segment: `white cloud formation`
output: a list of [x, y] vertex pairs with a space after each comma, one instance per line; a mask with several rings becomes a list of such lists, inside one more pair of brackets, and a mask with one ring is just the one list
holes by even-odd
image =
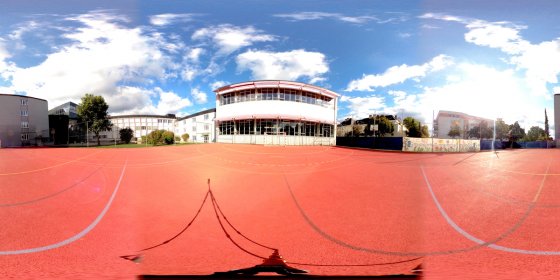
[[191, 91], [191, 95], [194, 99], [196, 103], [201, 104], [203, 104], [207, 102], [207, 94], [199, 89], [197, 88], [193, 88]]
[[558, 76], [560, 73], [560, 38], [555, 39], [534, 44], [524, 39], [519, 33], [528, 28], [527, 27], [509, 22], [492, 22], [476, 19], [472, 19], [440, 14], [425, 14], [420, 18], [429, 19], [435, 19], [463, 23], [468, 30], [464, 36], [467, 42], [477, 45], [498, 49], [510, 56], [506, 61], [515, 66], [519, 70], [524, 71], [526, 81], [530, 86], [529, 91], [535, 95], [550, 96], [547, 88], [548, 84], [554, 84], [558, 83]]
[[344, 105], [349, 109], [349, 114], [343, 118], [350, 117], [355, 119], [359, 119], [364, 118], [377, 113], [385, 113], [386, 105], [384, 96], [378, 96], [374, 95], [362, 97], [351, 97], [344, 95], [340, 97], [340, 101], [348, 105]]
[[299, 13], [281, 14], [277, 14], [273, 16], [277, 17], [284, 18], [288, 19], [292, 21], [302, 21], [315, 20], [332, 19], [344, 22], [358, 24], [362, 24], [366, 23], [370, 21], [379, 21], [379, 19], [373, 16], [349, 16], [338, 13], [316, 12], [297, 12]]
[[447, 79], [443, 85], [434, 87], [422, 87], [418, 93], [390, 90], [386, 96], [376, 95], [361, 97], [352, 97], [342, 96], [340, 106], [348, 109], [348, 117], [363, 118], [375, 113], [395, 114], [415, 117], [431, 128], [432, 114], [437, 116], [438, 110], [443, 110], [463, 112], [471, 115], [489, 118], [502, 118], [508, 123], [519, 121], [522, 126], [528, 127], [539, 124], [537, 120], [542, 120], [544, 107], [540, 100], [525, 94], [528, 86], [513, 70], [499, 70], [485, 65], [468, 63], [461, 63], [454, 66], [450, 75], [461, 78]]
[[444, 55], [440, 55], [433, 58], [431, 61], [421, 65], [417, 65], [409, 66], [405, 64], [398, 66], [394, 66], [388, 69], [382, 74], [375, 74], [365, 75], [360, 79], [354, 80], [350, 82], [345, 91], [373, 91], [378, 87], [384, 87], [395, 84], [402, 83], [409, 79], [423, 77], [432, 72], [439, 71], [453, 64], [454, 63], [451, 57]]
[[167, 14], [162, 14], [154, 15], [150, 16], [149, 19], [151, 24], [157, 26], [164, 26], [177, 23], [178, 22], [185, 22], [192, 21], [195, 14], [177, 14], [165, 13]]
[[250, 46], [258, 42], [268, 42], [277, 40], [275, 36], [263, 33], [263, 31], [256, 29], [252, 26], [240, 27], [228, 24], [220, 25], [199, 29], [193, 33], [192, 38], [194, 40], [209, 40], [218, 47], [218, 55], [228, 55], [242, 48]]
[[51, 107], [71, 100], [78, 101], [83, 94], [90, 93], [103, 96], [115, 103], [110, 103], [111, 112], [152, 112], [169, 113], [173, 109], [191, 105], [190, 101], [175, 94], [152, 86], [155, 81], [173, 77], [178, 67], [166, 53], [168, 44], [166, 38], [157, 33], [150, 33], [140, 28], [129, 28], [120, 24], [128, 19], [100, 11], [90, 13], [63, 19], [73, 24], [79, 24], [78, 28], [65, 28], [66, 32], [59, 36], [70, 41], [60, 46], [54, 52], [45, 55], [45, 59], [36, 65], [25, 68], [19, 67], [8, 61], [9, 55], [0, 44], [0, 63], [12, 67], [0, 67], [0, 74], [13, 93], [21, 93], [41, 98], [47, 99]]
[[284, 52], [274, 52], [254, 50], [248, 51], [237, 56], [236, 60], [239, 71], [250, 70], [254, 79], [271, 79], [298, 80], [299, 78], [306, 77], [310, 80], [315, 80], [329, 71], [329, 68], [324, 54], [317, 52], [309, 52], [301, 49]]
[[214, 90], [220, 88], [229, 84], [228, 82], [224, 81], [216, 81], [211, 84], [211, 89]]

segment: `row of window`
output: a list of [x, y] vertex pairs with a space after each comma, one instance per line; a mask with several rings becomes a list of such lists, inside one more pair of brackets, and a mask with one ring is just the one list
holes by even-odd
[[276, 100], [297, 102], [318, 105], [325, 107], [332, 106], [330, 102], [333, 98], [314, 93], [290, 89], [276, 88], [263, 88], [259, 89], [252, 89], [229, 93], [220, 95], [220, 105], [224, 105], [243, 102], [266, 100]]
[[244, 135], [280, 135], [303, 136], [308, 136], [329, 137], [333, 136], [334, 126], [329, 124], [288, 120], [268, 119], [262, 119], [260, 120], [250, 120], [228, 121], [221, 122], [219, 125], [219, 133], [222, 135], [231, 135], [235, 134]]

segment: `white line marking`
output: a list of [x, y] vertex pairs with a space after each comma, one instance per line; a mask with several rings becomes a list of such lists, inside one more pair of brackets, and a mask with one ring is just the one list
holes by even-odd
[[114, 199], [122, 181], [126, 168], [128, 161], [127, 159], [124, 165], [118, 181], [114, 190], [108, 202], [104, 208], [94, 221], [87, 227], [83, 230], [77, 234], [65, 240], [52, 244], [40, 247], [8, 251], [0, 251], [0, 255], [17, 255], [22, 254], [35, 253], [58, 248], [69, 244], [74, 242], [78, 240], [90, 232], [102, 219], [109, 209]]
[[[421, 170], [428, 188], [433, 200], [437, 207], [440, 213], [451, 227], [466, 238], [472, 241], [477, 244], [486, 246], [493, 249], [508, 252], [521, 254], [544, 255], [560, 255], [560, 251], [551, 251], [529, 250], [507, 247], [494, 244], [494, 242], [487, 242], [480, 239], [470, 234], [455, 223], [449, 216], [445, 211], [437, 199], [428, 180], [424, 170], [423, 166], [421, 166]], [[543, 176], [540, 186], [532, 202], [530, 207], [525, 215], [525, 217], [521, 219], [521, 222], [525, 220], [529, 213], [534, 207], [536, 201], [540, 195], [544, 185], [545, 180], [547, 176]], [[512, 229], [511, 233], [519, 227], [518, 226], [513, 228]], [[546, 172], [548, 172], [550, 165], [550, 161]], [[500, 237], [495, 242], [499, 241]], [[522, 224], [519, 222], [519, 226]]]

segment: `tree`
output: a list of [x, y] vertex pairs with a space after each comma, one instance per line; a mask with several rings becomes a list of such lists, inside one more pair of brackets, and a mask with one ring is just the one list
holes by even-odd
[[453, 138], [460, 137], [461, 135], [461, 129], [458, 123], [456, 122], [454, 122], [451, 126], [449, 133], [448, 131], [448, 136]]
[[547, 114], [546, 107], [545, 110], [545, 125], [544, 123], [545, 127], [544, 132], [545, 132], [546, 140], [549, 140], [550, 139], [550, 135], [548, 119]]
[[174, 133], [170, 131], [164, 131], [162, 134], [162, 136], [164, 143], [169, 145], [174, 143]]
[[391, 134], [392, 135], [394, 131], [394, 127], [392, 122], [385, 116], [377, 116], [374, 118], [375, 122], [375, 126], [376, 124], [378, 128], [376, 134], [382, 137], [387, 134]]
[[406, 135], [410, 137], [422, 137], [422, 133], [420, 123], [415, 119], [411, 117], [406, 117], [403, 121], [404, 126], [405, 126], [408, 131], [407, 131]]
[[498, 119], [495, 123], [496, 135], [496, 139], [500, 139], [501, 140], [506, 139], [508, 138], [508, 134], [510, 129], [510, 125], [506, 124], [502, 119]]
[[190, 134], [186, 133], [181, 136], [181, 137], [184, 142], [187, 142], [189, 138], [189, 135]]
[[88, 130], [92, 132], [97, 139], [97, 144], [100, 145], [100, 135], [99, 135], [101, 131], [111, 131], [112, 125], [108, 117], [107, 111], [109, 107], [102, 96], [95, 96], [91, 94], [87, 94], [81, 98], [81, 102], [77, 108], [77, 113], [81, 122], [87, 123]]
[[525, 137], [525, 133], [524, 129], [522, 129], [517, 121], [514, 124], [510, 125], [509, 134], [510, 141], [514, 142]]
[[528, 131], [525, 137], [524, 136], [524, 140], [529, 141], [535, 141], [544, 140], [548, 139], [546, 135], [545, 130], [537, 126], [532, 126]]
[[487, 122], [485, 121], [481, 121], [478, 126], [476, 126], [470, 129], [467, 133], [468, 137], [471, 138], [485, 139], [489, 139], [493, 138], [493, 128], [490, 128]]
[[155, 146], [159, 144], [163, 144], [163, 132], [165, 132], [165, 130], [155, 130], [151, 132], [150, 132], [147, 137], [147, 143]]
[[424, 138], [428, 138], [430, 137], [429, 130], [427, 125], [422, 125], [421, 130], [421, 137]]
[[119, 130], [120, 140], [126, 143], [127, 144], [129, 144], [133, 136], [133, 131], [131, 128], [127, 127]]

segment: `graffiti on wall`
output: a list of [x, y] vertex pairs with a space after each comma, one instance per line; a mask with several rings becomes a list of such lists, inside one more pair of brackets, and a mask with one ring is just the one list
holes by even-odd
[[416, 152], [476, 152], [480, 151], [480, 140], [450, 139], [428, 138], [421, 138], [403, 137], [403, 151]]

